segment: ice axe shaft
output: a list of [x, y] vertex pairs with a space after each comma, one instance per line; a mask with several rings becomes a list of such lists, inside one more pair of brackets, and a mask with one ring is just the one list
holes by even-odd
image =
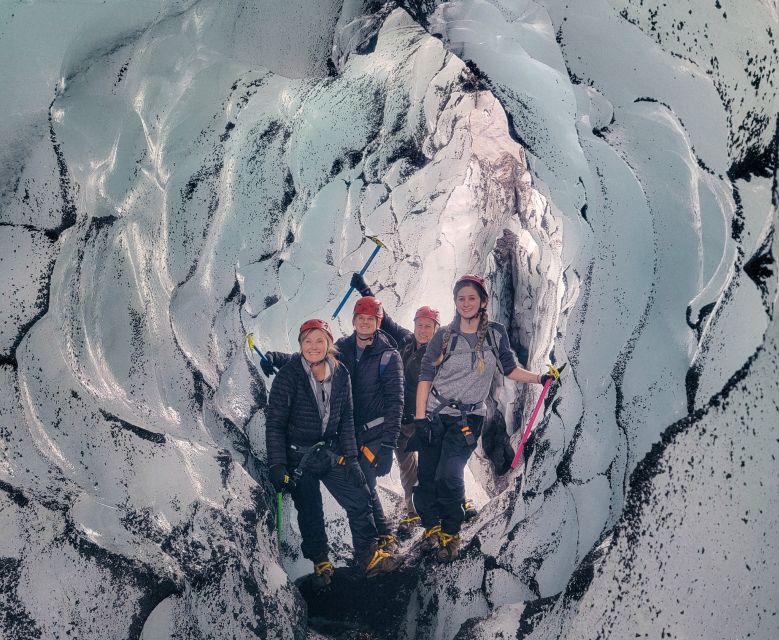
[[[364, 275], [381, 248], [385, 246], [376, 236], [366, 236], [376, 244], [376, 246], [363, 267], [359, 273], [361, 276]], [[332, 318], [335, 319], [351, 295], [355, 288], [350, 287], [333, 314]]]
[[282, 540], [282, 533], [283, 519], [282, 515], [283, 501], [283, 496], [281, 492], [277, 492], [276, 497], [276, 523], [277, 535], [279, 546], [281, 546]]
[[[267, 362], [267, 359], [264, 353], [259, 349], [254, 340], [253, 333], [249, 333], [247, 336], [247, 342], [250, 350], [252, 350], [257, 353], [261, 360]], [[273, 368], [274, 372], [278, 370], [276, 368], [274, 365]]]
[[[524, 446], [528, 438], [541, 407], [553, 380], [549, 378], [544, 384], [544, 386], [525, 429], [521, 440], [513, 460], [510, 468], [515, 469], [518, 465], [523, 453]], [[559, 382], [559, 372], [566, 364], [562, 365], [558, 371], [552, 364], [547, 365], [554, 378]]]

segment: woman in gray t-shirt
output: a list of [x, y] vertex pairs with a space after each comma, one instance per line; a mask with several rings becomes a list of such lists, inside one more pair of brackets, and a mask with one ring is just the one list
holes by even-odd
[[504, 326], [487, 319], [488, 294], [485, 281], [477, 275], [463, 275], [456, 283], [453, 291], [456, 310], [455, 319], [449, 326], [439, 329], [430, 342], [422, 362], [416, 399], [416, 439], [419, 451], [418, 466], [418, 485], [414, 488], [413, 501], [425, 527], [424, 544], [430, 549], [436, 549], [438, 560], [448, 563], [458, 557], [460, 542], [459, 532], [464, 519], [463, 504], [465, 490], [463, 472], [468, 459], [475, 449], [486, 411], [485, 403], [496, 368], [509, 379], [525, 383], [545, 383], [547, 374], [537, 374], [519, 367]]

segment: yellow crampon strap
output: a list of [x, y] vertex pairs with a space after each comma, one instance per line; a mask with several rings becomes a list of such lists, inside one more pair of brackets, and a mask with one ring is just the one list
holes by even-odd
[[416, 521], [421, 520], [421, 518], [418, 514], [413, 516], [408, 516], [400, 520], [401, 523], [410, 523]]
[[559, 370], [552, 364], [550, 362], [547, 366], [550, 374], [554, 377], [555, 381], [559, 382], [560, 378], [560, 374]]
[[453, 540], [458, 536], [455, 535], [451, 535], [441, 531], [438, 534], [441, 545], [445, 547]]
[[432, 537], [434, 535], [440, 535], [441, 533], [441, 527], [440, 525], [437, 525], [425, 530], [423, 535], [426, 538]]
[[383, 535], [380, 535], [379, 544], [379, 548], [384, 548], [388, 545], [395, 544], [397, 543], [397, 538], [392, 534], [387, 534]]
[[365, 571], [369, 571], [377, 565], [383, 559], [391, 557], [389, 553], [381, 549], [377, 549], [366, 567]]
[[316, 564], [314, 568], [314, 573], [318, 576], [322, 575], [326, 571], [333, 570], [333, 564], [328, 560]]

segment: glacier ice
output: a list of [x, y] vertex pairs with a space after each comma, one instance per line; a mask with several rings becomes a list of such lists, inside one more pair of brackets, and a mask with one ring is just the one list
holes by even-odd
[[[0, 628], [7, 637], [314, 637], [369, 629], [379, 637], [622, 637], [637, 632], [675, 637], [775, 637], [778, 572], [770, 533], [776, 528], [776, 262], [773, 247], [777, 205], [776, 6], [770, 2], [724, 3], [591, 2], [585, 8], [552, 0], [233, 2], [177, 0], [133, 4], [117, 0], [101, 3], [7, 3], [0, 8], [4, 121], [0, 125], [0, 280], [6, 301], [0, 312], [0, 494]], [[266, 348], [291, 349], [301, 319], [328, 315], [370, 250], [365, 233], [378, 234], [386, 244], [370, 271], [370, 281], [394, 317], [406, 324], [423, 301], [451, 314], [450, 285], [457, 273], [475, 269], [491, 279], [493, 316], [508, 326], [512, 345], [533, 370], [552, 358], [570, 362], [568, 380], [550, 399], [530, 441], [522, 470], [496, 476], [505, 440], [515, 443], [537, 391], [497, 381], [490, 402], [492, 431], [470, 463], [469, 488], [484, 507], [465, 531], [467, 557], [450, 567], [411, 566], [347, 606], [341, 597], [306, 603], [291, 581], [307, 571], [289, 511], [279, 556], [263, 467], [266, 384], [243, 345], [250, 330]], [[338, 565], [350, 556], [344, 519], [330, 502], [328, 524]], [[382, 495], [397, 506], [398, 481], [390, 476]]]

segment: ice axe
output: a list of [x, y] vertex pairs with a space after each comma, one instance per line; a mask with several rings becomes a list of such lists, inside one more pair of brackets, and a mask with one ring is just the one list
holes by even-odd
[[277, 492], [276, 497], [276, 523], [277, 535], [279, 546], [281, 549], [282, 537], [282, 533], [283, 519], [282, 515], [283, 501], [283, 496], [282, 492]]
[[[365, 274], [368, 268], [378, 253], [381, 248], [386, 246], [375, 236], [365, 236], [374, 242], [376, 246], [360, 272], [359, 273], [361, 276]], [[335, 319], [347, 301], [354, 290], [351, 286], [333, 314], [332, 318]]]
[[[257, 346], [254, 340], [253, 333], [249, 333], [247, 336], [247, 342], [250, 350], [252, 350], [256, 352], [262, 361], [269, 362], [265, 355]], [[275, 366], [271, 365], [274, 372], [278, 371]]]
[[557, 369], [554, 365], [548, 364], [549, 373], [554, 377], [545, 382], [543, 389], [536, 404], [526, 427], [514, 458], [511, 464], [512, 469], [516, 468], [521, 458], [525, 443], [529, 437], [532, 427], [539, 412], [542, 404], [553, 381], [559, 382], [560, 378], [560, 373], [566, 365], [564, 364]]

